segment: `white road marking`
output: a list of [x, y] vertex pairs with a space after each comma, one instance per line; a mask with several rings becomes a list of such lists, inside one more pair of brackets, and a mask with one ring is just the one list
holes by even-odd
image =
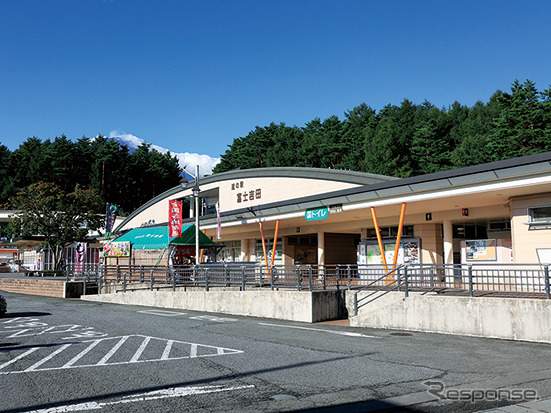
[[168, 340], [162, 355], [161, 360], [167, 360], [169, 357], [170, 352], [172, 348], [172, 346], [174, 342], [173, 340]]
[[147, 346], [151, 339], [151, 337], [145, 337], [144, 341], [142, 343], [136, 352], [131, 359], [130, 362], [137, 362]]
[[96, 345], [100, 343], [100, 340], [97, 340], [93, 342], [88, 347], [72, 359], [63, 366], [63, 368], [68, 368], [72, 366], [74, 364], [81, 358], [94, 348]]
[[1, 365], [0, 366], [0, 370], [9, 365], [12, 364], [39, 349], [39, 347], [35, 347], [28, 350], [28, 351]]
[[[13, 318], [3, 322], [3, 324], [9, 324], [19, 322], [21, 320], [28, 319], [28, 317], [16, 317], [14, 318]], [[37, 319], [31, 319], [34, 321], [39, 320]]]
[[38, 322], [38, 319], [33, 319], [25, 317], [18, 317], [5, 322], [2, 324], [9, 324], [2, 330], [0, 330], [0, 334], [5, 333], [10, 334], [7, 338], [34, 336], [39, 336], [44, 334], [75, 333], [70, 336], [62, 337], [63, 340], [82, 338], [103, 337], [107, 335], [106, 333], [97, 332], [93, 330], [93, 327], [86, 327], [79, 325], [72, 324], [66, 325], [50, 326], [46, 323]]
[[190, 357], [193, 358], [197, 357], [197, 344], [192, 344], [191, 346], [190, 353]]
[[333, 330], [329, 330], [297, 326], [290, 326], [277, 324], [263, 323], [258, 323], [261, 325], [277, 327], [284, 328], [289, 328], [307, 330], [327, 333], [340, 335], [353, 337], [372, 338], [377, 339], [382, 338], [377, 336], [366, 335], [359, 333], [350, 332]]
[[255, 385], [232, 386], [231, 387], [215, 386], [189, 387], [175, 387], [128, 396], [121, 399], [109, 402], [91, 402], [60, 406], [51, 408], [29, 411], [29, 413], [62, 413], [72, 411], [76, 411], [99, 410], [103, 408], [120, 404], [125, 404], [146, 401], [189, 396], [247, 389], [255, 388]]
[[124, 336], [126, 337], [122, 337], [116, 345], [102, 358], [98, 364], [99, 365], [105, 365], [107, 362], [114, 354], [125, 342], [128, 338], [128, 336]]
[[219, 317], [210, 315], [203, 315], [199, 316], [189, 317], [189, 319], [200, 320], [204, 320], [216, 322], [230, 322], [239, 321], [236, 319], [223, 317]]
[[27, 372], [33, 371], [38, 367], [45, 363], [63, 351], [70, 346], [72, 345], [70, 344], [65, 344], [55, 351], [46, 357], [31, 366], [24, 371]]
[[[227, 348], [139, 335], [132, 335], [119, 337], [104, 338], [64, 344], [53, 352], [51, 346], [38, 346], [29, 348], [20, 354], [14, 352], [22, 351], [18, 349], [0, 351], [0, 356], [3, 357], [18, 354], [15, 358], [0, 364], [0, 375], [39, 371], [45, 371], [75, 368], [121, 365], [133, 363], [141, 363], [157, 361], [166, 361], [242, 353], [244, 351]], [[56, 357], [70, 347], [73, 357], [67, 362], [67, 357]], [[85, 354], [93, 354], [92, 359], [100, 359], [98, 363], [83, 362]], [[109, 361], [117, 351], [122, 352], [116, 361]], [[145, 350], [150, 347], [146, 358], [142, 360]], [[35, 357], [29, 358], [27, 357], [36, 351]], [[42, 365], [49, 362], [47, 367]], [[36, 360], [43, 356], [38, 362]]]
[[168, 317], [181, 315], [185, 315], [188, 313], [177, 312], [162, 310], [145, 310], [141, 311], [138, 311], [138, 313], [142, 313], [155, 315], [168, 316]]

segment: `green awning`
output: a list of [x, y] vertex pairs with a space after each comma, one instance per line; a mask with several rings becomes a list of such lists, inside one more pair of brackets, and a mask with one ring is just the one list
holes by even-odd
[[[186, 245], [195, 246], [195, 225], [191, 224], [182, 226], [182, 233], [181, 237], [168, 237], [168, 226], [152, 227], [134, 228], [112, 241], [114, 242], [131, 242], [133, 249], [164, 249], [171, 245]], [[200, 246], [204, 248], [215, 244], [212, 240], [200, 231]]]
[[[170, 244], [177, 245], [188, 245], [195, 246], [196, 244], [195, 237], [196, 233], [196, 229], [195, 225], [191, 224], [182, 227], [182, 232], [180, 238], [171, 238]], [[204, 232], [199, 231], [199, 242], [201, 247], [209, 246], [215, 244], [210, 238], [203, 233]]]

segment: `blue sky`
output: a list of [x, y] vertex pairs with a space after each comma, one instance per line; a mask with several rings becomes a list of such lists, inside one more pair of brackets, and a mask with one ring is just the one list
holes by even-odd
[[405, 98], [421, 104], [425, 99], [441, 108], [457, 101], [470, 107], [478, 100], [486, 101], [497, 89], [508, 90], [515, 79], [535, 81], [539, 90], [548, 89], [551, 79], [551, 1], [540, 1], [355, 1], [257, 0], [253, 1], [31, 0], [0, 0], [0, 142], [13, 151], [29, 136], [52, 139], [63, 134], [72, 139], [116, 133], [135, 136], [175, 152], [187, 152], [219, 157], [236, 138], [246, 135], [257, 126], [265, 126], [272, 122], [301, 126], [317, 117], [339, 116], [363, 102], [378, 110], [388, 103], [399, 105]]

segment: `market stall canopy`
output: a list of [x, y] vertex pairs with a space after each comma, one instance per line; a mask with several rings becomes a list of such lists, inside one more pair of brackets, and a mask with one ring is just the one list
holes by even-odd
[[[168, 247], [168, 245], [186, 245], [195, 246], [195, 225], [191, 224], [182, 226], [182, 232], [181, 237], [168, 237], [168, 226], [152, 227], [134, 228], [117, 238], [112, 242], [131, 242], [133, 249], [163, 249]], [[204, 248], [216, 245], [213, 241], [200, 231], [199, 235], [200, 247]]]
[[[170, 245], [187, 245], [196, 246], [196, 228], [194, 224], [182, 226], [182, 232], [180, 237], [176, 238], [171, 238]], [[206, 236], [203, 232], [199, 231], [199, 241], [200, 247], [206, 247], [216, 245], [208, 236]]]

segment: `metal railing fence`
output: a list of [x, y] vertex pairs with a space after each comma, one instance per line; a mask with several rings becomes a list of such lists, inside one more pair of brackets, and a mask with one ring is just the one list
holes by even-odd
[[139, 289], [184, 288], [230, 288], [243, 290], [249, 288], [292, 289], [299, 291], [309, 291], [333, 289], [364, 290], [376, 290], [382, 287], [388, 287], [390, 281], [395, 281], [396, 290], [400, 290], [405, 282], [410, 291], [458, 291], [471, 296], [483, 293], [507, 293], [511, 294], [528, 293], [550, 298], [549, 265], [529, 264], [484, 264], [462, 265], [399, 265], [393, 271], [392, 266], [385, 267], [381, 265], [298, 265], [265, 267], [264, 265], [232, 263], [233, 264], [203, 264], [196, 266], [136, 265], [97, 265], [67, 266], [67, 279], [84, 278], [90, 282], [97, 281], [100, 291], [126, 291]]

